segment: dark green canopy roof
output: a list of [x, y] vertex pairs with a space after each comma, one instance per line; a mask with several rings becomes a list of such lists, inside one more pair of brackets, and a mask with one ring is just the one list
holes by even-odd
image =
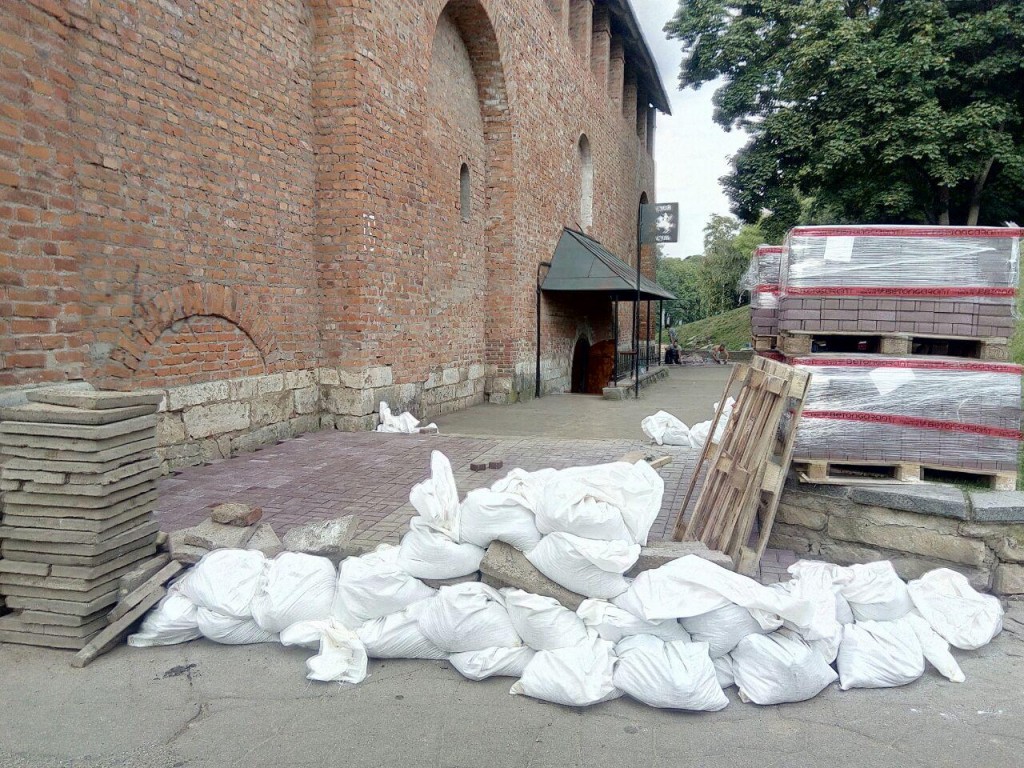
[[[637, 297], [636, 269], [615, 256], [597, 241], [573, 230], [565, 229], [556, 247], [550, 268], [541, 286], [543, 291], [599, 292], [610, 294], [611, 298], [623, 301], [635, 301]], [[674, 295], [649, 279], [640, 276], [640, 300], [676, 299]]]

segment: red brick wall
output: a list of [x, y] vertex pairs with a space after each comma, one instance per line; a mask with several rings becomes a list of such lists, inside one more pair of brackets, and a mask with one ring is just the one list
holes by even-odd
[[[356, 369], [392, 363], [397, 384], [423, 382], [435, 368], [485, 363], [492, 379], [519, 379], [516, 388], [533, 390], [535, 268], [551, 257], [563, 225], [574, 225], [579, 213], [578, 139], [587, 134], [594, 163], [594, 226], [588, 231], [621, 256], [631, 258], [639, 193], [653, 194], [653, 164], [621, 92], [609, 93], [606, 63], [592, 69], [591, 45], [569, 39], [569, 16], [580, 4], [542, 0], [374, 0], [202, 0], [11, 0], [0, 5], [2, 81], [0, 120], [0, 386], [83, 377], [121, 386], [204, 381], [217, 365], [229, 377], [326, 365]], [[550, 316], [542, 352], [547, 360], [566, 354], [579, 330], [545, 300]], [[469, 165], [473, 206], [467, 223], [458, 208], [459, 166]], [[588, 321], [595, 333], [610, 334], [609, 311]], [[178, 355], [187, 335], [202, 350], [193, 361]]]

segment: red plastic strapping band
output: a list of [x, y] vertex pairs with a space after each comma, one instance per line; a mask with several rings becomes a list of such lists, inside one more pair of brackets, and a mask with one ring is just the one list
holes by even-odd
[[792, 364], [814, 367], [894, 368], [951, 371], [963, 371], [987, 373], [1002, 373], [1020, 376], [1024, 370], [1020, 365], [1007, 363], [994, 363], [963, 360], [952, 361], [946, 360], [931, 360], [923, 358], [905, 359], [891, 359], [841, 358], [837, 357], [824, 359], [801, 357], [793, 360]]
[[959, 287], [931, 286], [913, 287], [909, 286], [787, 286], [783, 295], [792, 296], [869, 296], [918, 298], [923, 297], [951, 298], [986, 297], [1012, 298], [1016, 296], [1016, 288], [1006, 287], [967, 286]]
[[765, 246], [761, 247], [758, 247], [755, 252], [755, 257], [759, 257], [763, 255], [772, 254], [780, 254], [784, 252], [784, 246]]
[[967, 433], [1021, 441], [1022, 434], [1019, 430], [953, 422], [925, 418], [861, 412], [835, 411], [806, 411], [802, 413], [803, 418], [848, 421], [883, 424], [944, 431]]
[[754, 287], [754, 291], [758, 293], [771, 294], [777, 295], [780, 291], [779, 284], [760, 284]]
[[861, 228], [825, 227], [797, 227], [790, 232], [790, 237], [826, 237], [830, 236], [843, 237], [910, 237], [933, 238], [1020, 238], [1024, 232], [1021, 228], [975, 227], [865, 227]]

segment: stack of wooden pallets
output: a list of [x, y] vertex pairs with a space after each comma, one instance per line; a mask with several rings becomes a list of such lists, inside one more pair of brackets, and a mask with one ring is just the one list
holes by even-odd
[[30, 404], [0, 410], [0, 449], [5, 459], [0, 475], [4, 490], [2, 525], [0, 529], [0, 593], [14, 612], [0, 618], [0, 641], [79, 649], [107, 624], [107, 615], [118, 599], [118, 578], [155, 554], [158, 527], [152, 516], [161, 468], [156, 454], [156, 415], [162, 392], [118, 393], [47, 388], [29, 393]]

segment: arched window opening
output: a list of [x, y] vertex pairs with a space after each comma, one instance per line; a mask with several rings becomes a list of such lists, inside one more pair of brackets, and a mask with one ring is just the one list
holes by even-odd
[[594, 171], [590, 143], [586, 135], [581, 135], [578, 144], [578, 150], [581, 172], [580, 217], [579, 223], [585, 232], [593, 223]]
[[462, 163], [460, 170], [460, 205], [462, 220], [469, 222], [471, 213], [471, 191], [470, 174], [468, 164]]

